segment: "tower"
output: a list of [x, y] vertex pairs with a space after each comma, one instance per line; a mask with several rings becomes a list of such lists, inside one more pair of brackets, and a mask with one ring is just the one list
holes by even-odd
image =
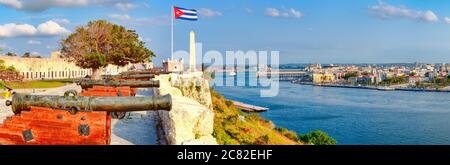
[[196, 64], [195, 59], [196, 61], [195, 53], [196, 55], [195, 44], [195, 33], [196, 32], [192, 31], [190, 33], [190, 45], [189, 62], [189, 70], [192, 72], [196, 71]]

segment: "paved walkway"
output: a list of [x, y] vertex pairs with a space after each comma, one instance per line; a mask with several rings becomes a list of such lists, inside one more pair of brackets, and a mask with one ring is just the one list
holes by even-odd
[[[156, 125], [157, 121], [156, 112], [131, 112], [127, 118], [122, 120], [112, 119], [112, 128], [111, 145], [134, 145], [157, 144], [157, 132]], [[76, 84], [72, 84], [61, 87], [48, 89], [43, 92], [35, 93], [37, 95], [63, 95], [65, 91], [74, 89], [81, 92], [81, 88]], [[12, 116], [13, 114], [10, 107], [5, 107], [5, 99], [0, 99], [0, 125], [8, 116]], [[140, 89], [136, 97], [141, 97], [147, 95], [151, 95], [150, 90]]]
[[[158, 122], [157, 113], [154, 111], [145, 111], [141, 112], [132, 112], [125, 118], [121, 120], [113, 119], [112, 122], [112, 128], [111, 145], [128, 145], [132, 144], [141, 145], [154, 145], [158, 144], [157, 131], [156, 127]], [[140, 97], [152, 95], [152, 90], [140, 89], [135, 97]]]

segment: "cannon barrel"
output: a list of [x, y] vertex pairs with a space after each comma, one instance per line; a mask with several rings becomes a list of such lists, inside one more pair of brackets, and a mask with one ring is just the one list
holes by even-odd
[[155, 78], [155, 75], [153, 74], [125, 74], [123, 75], [102, 75], [102, 78], [107, 79], [122, 78], [126, 78], [133, 79], [133, 78], [137, 79], [142, 78], [149, 78], [147, 79]]
[[92, 111], [122, 112], [139, 111], [165, 110], [170, 111], [172, 107], [172, 102], [171, 95], [156, 96], [138, 97], [97, 97], [77, 96], [75, 93], [74, 96], [70, 96], [66, 93], [65, 96], [47, 95], [35, 95], [19, 94], [15, 94], [10, 102], [8, 99], [5, 104], [8, 106], [12, 106], [12, 110], [16, 115], [23, 111], [29, 111], [32, 106], [45, 107], [49, 108], [67, 110], [73, 114], [79, 111], [87, 112]]
[[77, 84], [79, 85], [83, 88], [81, 89], [91, 88], [94, 86], [110, 86], [115, 87], [124, 86], [128, 86], [134, 88], [145, 88], [154, 87], [159, 88], [160, 84], [159, 80], [138, 81], [120, 80], [108, 80], [110, 79], [104, 80], [97, 80], [83, 79]]
[[132, 75], [147, 74], [154, 74], [159, 75], [160, 73], [160, 71], [155, 70], [149, 71], [151, 70], [144, 70], [142, 71], [131, 71], [121, 72], [120, 75]]

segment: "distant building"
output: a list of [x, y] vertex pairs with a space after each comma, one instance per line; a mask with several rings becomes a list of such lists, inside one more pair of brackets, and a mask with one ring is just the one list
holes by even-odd
[[447, 68], [446, 63], [444, 63], [440, 66], [440, 70], [438, 71], [445, 72], [447, 71]]
[[168, 59], [168, 60], [163, 61], [163, 71], [166, 72], [176, 73], [183, 72], [184, 69], [183, 64], [184, 66], [183, 61], [182, 59], [178, 60], [172, 60]]
[[[15, 57], [7, 56], [0, 56], [0, 60], [3, 60], [5, 66], [12, 66], [22, 75], [25, 80], [31, 80], [54, 79], [79, 78], [84, 77], [92, 74], [92, 69], [84, 69], [77, 66], [73, 63], [61, 58], [59, 51], [55, 51], [51, 53], [51, 58], [25, 58], [14, 56]], [[112, 65], [109, 65], [104, 69], [102, 74], [106, 74], [107, 71], [109, 75], [110, 74], [117, 74], [123, 71], [127, 71], [127, 67], [120, 67]]]
[[365, 76], [358, 77], [358, 83], [363, 83], [374, 84], [376, 81], [376, 77], [374, 75], [370, 74], [369, 75], [365, 75]]
[[312, 76], [313, 83], [319, 84], [322, 83], [330, 83], [334, 82], [335, 78], [336, 77], [332, 74], [326, 73], [313, 73]]
[[357, 84], [358, 82], [358, 77], [350, 77], [350, 79], [349, 77], [347, 81], [351, 84]]
[[429, 72], [428, 72], [424, 75], [430, 80], [431, 80], [435, 79], [438, 75], [436, 71], [431, 71]]
[[392, 78], [396, 76], [396, 74], [391, 72], [387, 72], [385, 76], [386, 76], [386, 80], [388, 78]]
[[416, 84], [416, 82], [420, 82], [421, 81], [420, 77], [416, 76], [408, 76], [407, 79], [408, 83], [411, 84]]
[[387, 79], [387, 73], [383, 72], [377, 72], [376, 77], [376, 83], [380, 83], [385, 80]]
[[346, 72], [344, 71], [336, 71], [334, 74], [336, 78], [337, 79], [341, 79], [345, 76]]
[[305, 68], [305, 71], [311, 72], [315, 72], [313, 71], [318, 70], [322, 68], [321, 64], [317, 63], [319, 64], [312, 64]]

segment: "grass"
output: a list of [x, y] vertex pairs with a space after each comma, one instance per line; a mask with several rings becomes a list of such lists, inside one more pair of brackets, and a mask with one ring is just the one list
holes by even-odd
[[51, 88], [63, 86], [67, 83], [72, 83], [73, 81], [73, 79], [63, 79], [59, 80], [37, 80], [18, 82], [5, 82], [6, 85], [14, 89], [22, 89], [41, 88]]
[[296, 138], [293, 138], [293, 133], [297, 137], [295, 132], [285, 130], [290, 133], [283, 132], [283, 133], [277, 130], [272, 122], [265, 119], [255, 113], [246, 114], [240, 111], [231, 104], [229, 100], [224, 99], [224, 97], [212, 90], [213, 108], [215, 112], [214, 135], [219, 144], [230, 145], [238, 145], [242, 144], [247, 145], [290, 145], [305, 144]]

